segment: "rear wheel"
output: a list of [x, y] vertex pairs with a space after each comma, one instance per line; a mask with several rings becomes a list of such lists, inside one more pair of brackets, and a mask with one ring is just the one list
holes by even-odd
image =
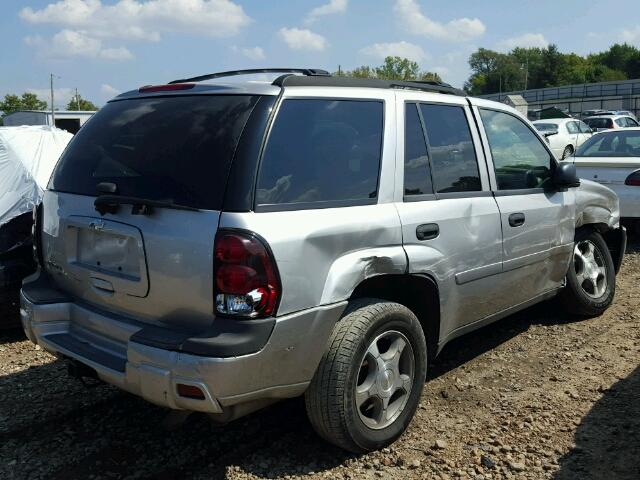
[[602, 314], [612, 302], [615, 294], [615, 272], [612, 257], [604, 240], [598, 232], [582, 230], [576, 233], [574, 248], [573, 261], [567, 274], [567, 285], [560, 295], [565, 307], [571, 313], [588, 316], [596, 316]]
[[392, 443], [405, 431], [417, 408], [426, 376], [427, 349], [423, 331], [415, 315], [404, 306], [394, 303], [371, 299], [365, 299], [354, 302], [336, 326], [329, 341], [328, 348], [305, 395], [306, 408], [310, 421], [319, 435], [329, 442], [347, 450], [358, 453], [379, 449]]
[[569, 157], [573, 154], [573, 149], [572, 145], [567, 145], [563, 151], [561, 159], [563, 160]]

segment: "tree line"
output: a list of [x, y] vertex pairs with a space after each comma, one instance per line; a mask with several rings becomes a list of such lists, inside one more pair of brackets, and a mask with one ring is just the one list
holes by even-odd
[[442, 82], [441, 78], [437, 73], [428, 71], [423, 71], [417, 62], [397, 56], [387, 56], [384, 60], [383, 64], [379, 66], [369, 66], [365, 65], [357, 67], [352, 70], [343, 70], [339, 68], [333, 75], [337, 76], [391, 80], [414, 81], [427, 81]]
[[550, 45], [545, 48], [516, 48], [507, 53], [500, 53], [489, 49], [481, 48], [470, 56], [469, 65], [473, 73], [463, 87], [468, 93], [475, 95], [568, 85], [640, 78], [640, 49], [626, 44], [615, 44], [605, 51], [584, 56], [573, 53], [561, 53], [556, 45]]
[[[49, 110], [50, 108], [47, 102], [38, 98], [36, 94], [30, 92], [26, 92], [21, 95], [9, 94], [5, 95], [3, 100], [0, 100], [0, 110], [3, 116], [12, 113], [23, 110]], [[97, 110], [98, 108], [94, 103], [79, 96], [73, 96], [66, 106], [66, 110]]]

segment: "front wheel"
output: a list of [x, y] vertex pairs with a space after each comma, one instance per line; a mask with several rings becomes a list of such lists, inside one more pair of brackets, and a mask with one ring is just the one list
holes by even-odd
[[567, 274], [567, 284], [560, 295], [566, 309], [571, 313], [586, 316], [599, 316], [609, 307], [613, 300], [615, 292], [615, 271], [612, 257], [604, 240], [598, 232], [582, 230], [576, 233], [572, 263]]
[[427, 354], [425, 337], [417, 318], [410, 310], [400, 304], [372, 299], [362, 299], [352, 303], [343, 317], [335, 326], [327, 348], [305, 397], [308, 416], [316, 432], [326, 440], [344, 449], [357, 453], [361, 453], [381, 448], [393, 442], [405, 431], [417, 408], [426, 376]]
[[573, 148], [571, 145], [567, 145], [563, 151], [561, 159], [564, 160], [569, 157], [573, 154]]

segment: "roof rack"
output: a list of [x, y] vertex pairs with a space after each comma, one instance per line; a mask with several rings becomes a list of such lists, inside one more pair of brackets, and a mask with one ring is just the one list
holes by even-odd
[[411, 81], [389, 80], [329, 76], [331, 75], [313, 76], [283, 75], [274, 80], [273, 85], [282, 87], [289, 86], [345, 87], [384, 88], [388, 88], [414, 90], [463, 96], [467, 95], [464, 91], [456, 88], [448, 84], [432, 81]]
[[325, 70], [320, 69], [286, 68], [266, 68], [262, 69], [251, 69], [227, 71], [208, 74], [175, 80], [168, 82], [170, 84], [189, 82], [198, 82], [217, 78], [244, 75], [248, 75], [264, 73], [287, 73], [291, 74], [296, 73], [306, 76], [330, 76], [330, 73]]

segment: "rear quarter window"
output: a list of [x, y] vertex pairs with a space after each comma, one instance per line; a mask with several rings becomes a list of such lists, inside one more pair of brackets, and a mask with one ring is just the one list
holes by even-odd
[[256, 193], [256, 206], [296, 205], [301, 208], [307, 205], [311, 207], [367, 204], [376, 202], [382, 148], [383, 126], [383, 102], [333, 99], [286, 99], [281, 105], [276, 117], [265, 148], [259, 172]]
[[166, 201], [195, 208], [217, 210], [221, 208], [229, 170], [238, 141], [249, 116], [259, 97], [243, 95], [191, 95], [182, 95], [173, 97], [158, 97], [116, 101], [107, 104], [80, 130], [63, 155], [50, 181], [49, 188], [58, 191], [97, 197], [96, 185], [102, 182], [116, 183], [119, 195]]

